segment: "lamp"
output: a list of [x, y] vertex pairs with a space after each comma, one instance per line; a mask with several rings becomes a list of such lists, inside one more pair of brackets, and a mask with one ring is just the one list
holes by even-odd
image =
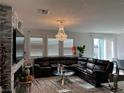
[[63, 24], [64, 20], [57, 20], [57, 21], [59, 24], [59, 29], [57, 34], [56, 35], [56, 39], [60, 41], [63, 41], [67, 39], [67, 35], [64, 31], [64, 27]]

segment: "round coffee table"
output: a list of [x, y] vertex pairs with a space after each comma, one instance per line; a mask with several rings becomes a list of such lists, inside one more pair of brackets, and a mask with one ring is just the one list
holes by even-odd
[[61, 85], [68, 84], [66, 83], [71, 83], [70, 79], [69, 81], [69, 76], [72, 76], [75, 72], [71, 70], [63, 70], [63, 73], [58, 73], [57, 69], [56, 71], [53, 72], [53, 74], [57, 76], [61, 76], [61, 79], [58, 81], [61, 82]]

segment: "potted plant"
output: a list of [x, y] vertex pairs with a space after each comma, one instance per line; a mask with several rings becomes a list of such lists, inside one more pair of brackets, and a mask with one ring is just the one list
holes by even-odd
[[81, 46], [77, 46], [77, 50], [79, 51], [79, 56], [82, 57], [85, 50], [85, 45], [79, 45]]

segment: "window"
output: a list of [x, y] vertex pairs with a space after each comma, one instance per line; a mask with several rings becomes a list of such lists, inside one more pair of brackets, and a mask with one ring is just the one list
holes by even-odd
[[31, 37], [30, 40], [31, 47], [30, 52], [30, 56], [33, 57], [39, 57], [43, 56], [43, 45], [42, 47], [43, 43], [43, 38], [39, 37]]
[[59, 44], [58, 40], [57, 40], [54, 38], [48, 38], [48, 56], [58, 56], [59, 54]]
[[114, 56], [114, 44], [112, 43], [114, 43], [113, 39], [107, 38], [94, 38], [93, 42], [94, 46], [93, 44], [94, 47], [93, 52], [93, 56], [94, 58], [103, 59], [107, 59], [111, 60]]
[[63, 42], [63, 46], [64, 50], [62, 51], [64, 51], [64, 55], [73, 55], [72, 51], [73, 43], [74, 40], [72, 39], [68, 39]]
[[94, 58], [103, 59], [105, 58], [105, 47], [104, 44], [105, 46], [105, 41], [102, 39], [94, 38]]

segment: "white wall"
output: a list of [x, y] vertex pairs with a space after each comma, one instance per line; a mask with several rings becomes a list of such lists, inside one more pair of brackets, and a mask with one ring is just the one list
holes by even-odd
[[124, 34], [119, 34], [117, 37], [117, 45], [118, 57], [120, 59], [124, 59]]
[[74, 32], [76, 33], [72, 32], [74, 33], [68, 33], [69, 37], [74, 38], [74, 44], [75, 46], [82, 45], [86, 45], [86, 49], [85, 50], [87, 51], [84, 52], [84, 56], [88, 57], [92, 57], [92, 38], [90, 33], [80, 33]]

